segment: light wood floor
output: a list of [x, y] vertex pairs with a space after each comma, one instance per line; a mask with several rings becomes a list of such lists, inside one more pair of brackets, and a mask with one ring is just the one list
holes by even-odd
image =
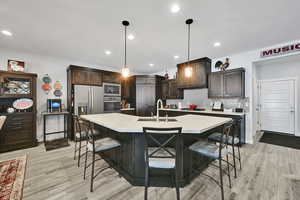
[[[83, 200], [87, 199], [116, 200], [139, 200], [143, 199], [144, 187], [133, 187], [123, 178], [119, 178], [117, 173], [111, 169], [106, 170], [96, 178], [95, 185], [95, 192], [89, 193], [89, 179], [84, 181], [82, 177], [83, 172], [83, 168], [77, 168], [76, 163], [73, 159], [73, 143], [71, 147], [46, 152], [43, 145], [34, 148], [6, 153], [0, 155], [0, 160], [11, 159], [26, 154], [28, 155], [28, 162], [24, 190], [24, 200]], [[235, 179], [231, 190], [227, 186], [225, 192], [226, 199], [235, 200], [300, 200], [300, 151], [298, 150], [261, 143], [253, 145], [247, 145], [242, 148], [243, 164], [243, 170], [239, 172], [238, 179]], [[204, 176], [201, 175], [186, 187], [181, 189], [181, 199], [186, 200], [220, 200], [220, 191], [216, 184]], [[150, 188], [149, 196], [149, 200], [164, 200], [175, 199], [175, 190], [170, 188]], [[218, 176], [218, 170], [211, 167], [206, 172]], [[106, 165], [105, 161], [99, 161], [96, 166], [99, 167]], [[225, 183], [227, 185], [227, 177], [224, 177]]]

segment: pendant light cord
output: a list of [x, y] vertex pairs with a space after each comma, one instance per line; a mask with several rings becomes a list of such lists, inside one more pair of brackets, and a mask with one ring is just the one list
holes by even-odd
[[124, 68], [128, 67], [127, 66], [127, 38], [126, 40], [127, 36], [127, 26], [125, 26], [125, 36], [124, 40], [125, 44], [125, 52], [124, 65], [125, 63]]
[[190, 57], [190, 24], [188, 24], [188, 63], [189, 65]]

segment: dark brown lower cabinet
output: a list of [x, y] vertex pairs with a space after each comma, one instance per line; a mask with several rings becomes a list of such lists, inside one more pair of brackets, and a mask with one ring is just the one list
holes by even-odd
[[35, 124], [36, 124], [34, 120], [36, 120], [34, 114], [32, 113], [16, 113], [14, 114], [8, 114], [7, 117], [6, 121], [0, 135], [0, 151], [2, 152], [19, 149], [25, 148], [32, 147], [37, 145], [35, 130], [36, 129]]

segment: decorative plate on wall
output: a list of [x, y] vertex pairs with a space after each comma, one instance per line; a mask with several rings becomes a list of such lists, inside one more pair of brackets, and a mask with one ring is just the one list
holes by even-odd
[[18, 99], [13, 102], [13, 106], [15, 109], [22, 110], [30, 108], [33, 106], [33, 102], [32, 99], [24, 98], [20, 98], [22, 99]]

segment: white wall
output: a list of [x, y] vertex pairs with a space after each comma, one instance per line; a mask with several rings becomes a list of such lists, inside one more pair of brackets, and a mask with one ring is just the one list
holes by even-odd
[[[300, 40], [296, 40], [285, 43], [279, 44], [264, 48], [241, 53], [232, 55], [228, 55], [220, 58], [212, 58], [212, 72], [217, 71], [214, 67], [216, 62], [219, 60], [224, 61], [227, 56], [230, 60], [230, 65], [229, 69], [244, 67], [246, 69], [245, 78], [245, 93], [249, 100], [248, 105], [249, 103], [249, 111], [246, 116], [246, 143], [253, 143], [253, 137], [256, 131], [254, 123], [257, 123], [253, 119], [255, 113], [255, 109], [253, 105], [254, 104], [253, 99], [254, 94], [256, 91], [254, 88], [254, 82], [256, 78], [254, 75], [255, 74], [253, 69], [256, 63], [263, 61], [272, 60], [278, 58], [285, 57], [289, 57], [292, 55], [296, 55], [300, 54], [300, 51], [287, 55], [281, 55], [274, 57], [260, 58], [260, 54], [262, 50], [272, 48], [279, 47], [293, 43], [300, 42]], [[169, 72], [169, 77], [173, 77], [176, 72], [176, 67], [168, 70]], [[160, 72], [158, 74], [162, 75], [166, 72]]]
[[[260, 62], [256, 63], [256, 67], [257, 77], [258, 80], [266, 80], [279, 79], [292, 78], [296, 78], [297, 85], [296, 86], [298, 103], [297, 101], [296, 104], [299, 104], [300, 96], [300, 55], [293, 55], [295, 56], [291, 56], [277, 59]], [[299, 114], [300, 112], [300, 106], [297, 105], [298, 114], [297, 118], [299, 120], [294, 123], [299, 126], [300, 122]], [[296, 126], [296, 132], [295, 132], [297, 136], [300, 136], [300, 132], [299, 127], [297, 128]]]
[[[62, 82], [63, 88], [63, 92], [62, 101], [66, 107], [67, 105], [67, 73], [66, 71], [68, 66], [71, 64], [90, 67], [107, 70], [116, 71], [115, 69], [104, 67], [100, 67], [96, 65], [86, 63], [82, 63], [77, 61], [57, 58], [50, 57], [38, 55], [34, 55], [21, 52], [13, 51], [6, 49], [0, 49], [0, 70], [7, 70], [7, 63], [8, 59], [12, 59], [24, 61], [26, 65], [26, 72], [36, 73], [38, 74], [37, 83], [37, 137], [39, 141], [43, 141], [43, 126], [41, 112], [46, 110], [46, 102], [47, 98], [54, 98], [53, 91], [51, 91], [47, 96], [41, 88], [43, 83], [41, 79], [45, 74], [49, 74], [52, 79], [52, 83], [58, 80]], [[46, 131], [57, 131], [63, 129], [63, 122], [62, 117], [57, 116], [52, 119], [48, 121], [48, 125], [49, 129]], [[54, 135], [53, 137], [49, 137], [49, 139], [58, 138]]]

